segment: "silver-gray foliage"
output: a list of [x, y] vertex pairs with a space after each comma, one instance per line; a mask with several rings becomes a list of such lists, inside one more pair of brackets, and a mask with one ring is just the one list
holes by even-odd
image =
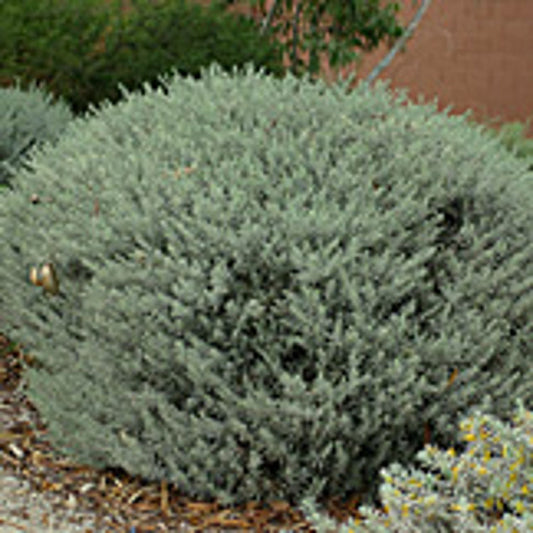
[[[414, 106], [382, 85], [353, 91], [289, 77], [279, 80], [249, 71], [237, 76], [214, 69], [197, 81], [176, 76], [167, 81], [168, 94], [148, 88], [73, 124], [55, 147], [43, 147], [16, 181], [14, 191], [0, 199], [0, 226], [4, 246], [0, 261], [0, 329], [26, 345], [37, 358], [38, 366], [27, 370], [27, 392], [48, 424], [50, 439], [58, 449], [94, 466], [115, 466], [150, 479], [168, 479], [193, 496], [227, 503], [272, 498], [299, 501], [306, 496], [339, 495], [379, 481], [377, 474], [385, 464], [410, 462], [423, 444], [425, 422], [436, 444], [457, 446], [456, 423], [475, 408], [499, 417], [511, 411], [515, 397], [531, 405], [531, 389], [533, 176], [519, 160], [462, 118], [436, 112], [436, 105]], [[47, 294], [29, 282], [28, 270], [47, 261], [55, 265], [60, 283], [59, 295]]]
[[26, 90], [21, 90], [18, 83], [13, 87], [0, 87], [0, 184], [8, 184], [10, 180], [30, 154], [33, 147], [47, 141], [55, 141], [74, 117], [70, 109], [62, 99], [53, 103], [51, 95], [44, 92], [33, 84]]

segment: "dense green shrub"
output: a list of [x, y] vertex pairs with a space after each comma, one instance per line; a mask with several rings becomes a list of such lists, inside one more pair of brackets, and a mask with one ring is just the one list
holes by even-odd
[[163, 86], [156, 79], [174, 68], [184, 75], [200, 76], [200, 67], [216, 62], [228, 71], [234, 66], [243, 67], [246, 62], [252, 62], [281, 78], [285, 72], [282, 61], [283, 55], [280, 43], [260, 35], [250, 19], [223, 12], [217, 3], [206, 8], [188, 0], [174, 0], [156, 4], [151, 0], [137, 0], [133, 3], [134, 9], [126, 16], [119, 15], [121, 2], [115, 1], [102, 10], [102, 0], [81, 0], [62, 3], [57, 0], [9, 0], [0, 4], [0, 55], [3, 59], [4, 68], [0, 68], [0, 78], [20, 78], [23, 84], [32, 79], [44, 80], [52, 93], [64, 97], [76, 114], [84, 113], [94, 104], [107, 100], [115, 103], [122, 98], [119, 83], [129, 90], [138, 90], [147, 82], [154, 88]]
[[54, 142], [74, 117], [67, 105], [63, 101], [53, 102], [51, 95], [47, 94], [33, 84], [28, 91], [22, 91], [18, 85], [12, 88], [0, 88], [0, 185], [7, 185], [17, 169], [29, 155], [32, 147], [44, 142]]
[[[92, 73], [106, 67], [89, 55], [96, 43], [110, 24], [115, 13], [115, 25], [120, 25], [121, 20], [116, 17], [116, 2], [114, 2], [115, 12], [109, 6], [106, 10], [96, 9], [103, 4], [100, 0], [75, 0], [67, 2], [60, 0], [7, 0], [0, 3], [0, 79], [3, 86], [10, 86], [17, 80], [24, 89], [33, 82], [38, 82], [56, 97], [65, 97], [69, 103], [75, 93], [82, 99], [87, 90]], [[114, 40], [112, 34], [108, 40]]]
[[360, 532], [377, 533], [408, 532], [431, 533], [442, 532], [465, 533], [525, 533], [533, 531], [533, 412], [524, 411], [522, 404], [517, 411], [512, 426], [490, 416], [479, 414], [461, 422], [462, 438], [468, 444], [466, 452], [458, 456], [452, 447], [444, 452], [430, 446], [418, 453], [417, 458], [424, 466], [420, 469], [408, 469], [396, 464], [382, 470], [381, 475], [386, 481], [379, 489], [384, 506], [381, 511], [368, 507], [360, 509], [361, 518], [351, 519], [341, 527], [325, 515], [317, 514], [316, 502], [307, 502], [302, 510], [318, 532], [356, 533]]
[[[0, 315], [9, 336], [23, 342], [37, 358], [37, 367], [27, 369], [27, 393], [43, 415], [53, 445], [80, 461], [99, 466], [116, 466], [151, 479], [165, 478], [196, 497], [232, 502], [277, 498], [295, 501], [313, 495], [344, 494], [370, 482], [377, 488], [379, 469], [392, 462], [410, 462], [423, 444], [425, 422], [436, 445], [460, 445], [454, 428], [476, 408], [499, 417], [510, 412], [515, 397], [531, 405], [532, 269], [532, 174], [496, 140], [431, 106], [408, 105], [405, 95], [394, 96], [382, 86], [346, 93], [344, 82], [331, 88], [290, 77], [280, 80], [251, 72], [204, 72], [201, 80], [173, 77], [166, 92], [149, 91], [74, 122], [55, 147], [42, 147], [7, 198], [0, 198], [0, 226], [5, 249], [0, 259]], [[48, 294], [28, 282], [29, 269], [52, 261], [60, 282], [59, 295]], [[30, 203], [29, 194], [36, 193], [42, 201]]]

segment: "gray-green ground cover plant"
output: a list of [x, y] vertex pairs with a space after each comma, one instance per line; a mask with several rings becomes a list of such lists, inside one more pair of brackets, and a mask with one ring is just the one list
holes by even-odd
[[61, 100], [55, 102], [53, 98], [34, 83], [26, 90], [21, 90], [19, 83], [10, 88], [0, 88], [0, 187], [9, 185], [10, 179], [29, 156], [32, 148], [44, 142], [52, 142], [56, 140], [74, 116], [67, 104]]
[[[280, 80], [251, 72], [229, 75], [215, 68], [196, 81], [175, 76], [167, 81], [167, 90], [125, 95], [125, 101], [73, 122], [56, 146], [43, 146], [14, 180], [14, 190], [0, 198], [0, 228], [5, 248], [0, 260], [0, 318], [8, 336], [19, 339], [36, 355], [38, 367], [26, 369], [27, 393], [44, 418], [53, 445], [77, 460], [97, 467], [116, 466], [149, 479], [166, 479], [194, 497], [237, 503], [254, 499], [300, 501], [307, 497], [341, 496], [375, 480], [368, 497], [376, 496], [379, 469], [394, 462], [409, 464], [423, 444], [423, 422], [428, 424], [435, 445], [462, 447], [455, 430], [459, 420], [479, 409], [495, 416], [507, 416], [516, 397], [531, 405], [532, 261], [532, 175], [525, 164], [460, 117], [438, 113], [435, 106], [417, 106], [379, 86], [346, 94], [343, 86], [329, 88], [290, 76]], [[61, 285], [54, 296], [29, 283], [29, 271], [46, 262], [54, 265]]]
[[382, 470], [380, 474], [385, 481], [379, 489], [383, 506], [381, 510], [367, 506], [359, 510], [362, 517], [339, 525], [326, 516], [317, 512], [316, 502], [306, 502], [302, 509], [318, 532], [333, 531], [340, 533], [370, 532], [374, 533], [445, 532], [468, 533], [525, 533], [533, 530], [533, 413], [519, 403], [511, 421], [505, 423], [491, 416], [478, 414], [460, 422], [461, 438], [468, 443], [466, 451], [458, 456], [453, 447], [445, 451], [429, 446], [417, 454], [417, 460], [424, 466], [416, 469], [394, 464]]

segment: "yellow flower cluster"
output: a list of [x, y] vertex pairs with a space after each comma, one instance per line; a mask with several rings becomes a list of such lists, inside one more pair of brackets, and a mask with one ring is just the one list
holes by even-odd
[[368, 508], [361, 509], [362, 519], [354, 520], [349, 532], [372, 531], [437, 531], [445, 525], [452, 531], [471, 532], [478, 531], [519, 533], [532, 530], [533, 522], [533, 413], [525, 411], [513, 417], [514, 427], [507, 426], [487, 415], [471, 417], [461, 423], [462, 439], [469, 444], [465, 453], [459, 456], [452, 447], [444, 452], [428, 445], [418, 457], [433, 468], [437, 467], [441, 474], [436, 476], [419, 470], [408, 473], [398, 465], [382, 471], [386, 483], [381, 488], [384, 514]]

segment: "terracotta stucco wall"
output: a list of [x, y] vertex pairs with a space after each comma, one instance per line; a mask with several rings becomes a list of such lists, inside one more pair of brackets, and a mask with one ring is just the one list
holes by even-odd
[[[499, 116], [505, 121], [533, 119], [533, 0], [434, 0], [408, 43], [406, 52], [398, 54], [380, 78], [390, 77], [392, 87], [405, 87], [413, 97], [420, 93], [429, 98], [437, 96], [443, 107], [452, 104], [459, 113], [471, 107], [478, 118]], [[386, 46], [366, 56], [360, 72], [362, 76], [367, 75], [371, 69], [386, 53]], [[411, 0], [403, 0], [401, 19], [407, 23], [412, 17], [416, 9], [411, 7]], [[533, 135], [533, 123], [528, 132]]]

